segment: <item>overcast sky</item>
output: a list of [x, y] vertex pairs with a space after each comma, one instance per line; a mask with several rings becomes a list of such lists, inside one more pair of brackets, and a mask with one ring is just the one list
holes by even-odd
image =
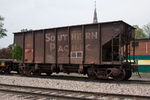
[[[9, 46], [8, 45], [13, 43], [13, 32], [17, 32], [21, 30], [26, 28], [29, 29], [38, 29], [55, 27], [62, 26], [72, 25], [83, 24], [92, 23], [93, 19], [94, 7], [94, 0], [0, 0], [0, 16], [4, 17], [5, 18], [4, 25], [8, 32], [7, 31], [8, 36], [2, 39], [0, 39], [0, 48], [5, 47]], [[97, 5], [98, 21], [101, 22], [109, 21], [122, 20], [132, 25], [136, 24], [142, 27], [143, 25], [148, 23], [149, 21], [150, 23], [150, 0], [97, 0]]]

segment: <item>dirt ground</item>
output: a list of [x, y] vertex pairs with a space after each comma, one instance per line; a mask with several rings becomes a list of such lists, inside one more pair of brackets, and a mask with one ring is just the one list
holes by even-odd
[[149, 80], [150, 82], [150, 73], [139, 73], [139, 76], [138, 73], [133, 73], [131, 78], [129, 79], [132, 80]]

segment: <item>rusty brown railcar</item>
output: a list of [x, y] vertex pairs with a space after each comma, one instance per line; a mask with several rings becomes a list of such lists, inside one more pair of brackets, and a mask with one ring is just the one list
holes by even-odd
[[116, 80], [128, 80], [131, 76], [131, 69], [133, 68], [132, 63], [129, 58], [131, 51], [134, 55], [134, 50], [132, 51], [130, 49], [130, 42], [134, 40], [134, 28], [126, 23], [122, 21], [114, 21], [112, 22], [108, 22], [92, 24], [81, 25], [62, 27], [57, 28], [45, 29], [23, 32], [14, 33], [14, 42], [22, 48], [23, 48], [23, 57], [19, 67], [20, 72], [29, 75], [35, 74], [46, 73], [49, 75], [54, 72], [58, 73], [60, 72], [71, 73], [75, 72], [76, 73], [87, 74], [89, 78], [98, 78], [107, 79], [111, 77]]

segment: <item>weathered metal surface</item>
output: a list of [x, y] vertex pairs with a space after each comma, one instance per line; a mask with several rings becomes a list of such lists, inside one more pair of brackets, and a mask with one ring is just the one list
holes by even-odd
[[123, 25], [125, 25], [119, 22], [114, 22], [116, 23], [111, 23], [101, 24], [101, 28], [102, 42], [102, 63], [105, 64], [109, 64], [107, 63], [114, 64], [112, 63], [117, 64], [119, 63], [115, 61], [120, 61], [120, 57], [118, 56], [120, 56], [121, 42], [119, 38], [120, 38], [122, 37], [118, 35], [120, 34], [124, 35], [122, 34], [123, 32]]
[[98, 25], [96, 24], [97, 25], [93, 25], [85, 26], [85, 64], [99, 64], [100, 60], [99, 55], [100, 51], [99, 48], [100, 44], [99, 41], [100, 37], [99, 39], [100, 35], [99, 37], [100, 34], [98, 32]]
[[34, 43], [35, 41], [35, 50], [34, 48], [35, 55], [35, 59], [34, 57], [35, 63], [43, 63], [44, 61], [44, 35], [43, 31], [35, 31], [34, 33], [35, 37], [34, 41], [35, 39]]
[[102, 41], [102, 45], [103, 45], [107, 43], [112, 40], [112, 37], [116, 37], [117, 35], [121, 34], [122, 30], [122, 26], [121, 25], [123, 24], [117, 23], [108, 23], [106, 24], [102, 24], [101, 27]]
[[23, 47], [23, 33], [19, 34], [14, 34], [14, 43], [15, 43], [21, 47], [22, 49]]
[[71, 64], [82, 64], [83, 58], [83, 40], [82, 27], [81, 26], [79, 27], [72, 27], [70, 30], [71, 38], [70, 36], [71, 40], [71, 53], [70, 51], [71, 57]]
[[56, 34], [54, 29], [52, 30], [45, 30], [45, 47], [46, 45], [45, 50], [45, 63], [53, 63], [51, 64], [56, 63]]
[[61, 29], [57, 29], [57, 62], [60, 64], [68, 64], [69, 62], [69, 39], [68, 28], [59, 28]]
[[0, 61], [14, 61], [14, 59], [0, 59]]
[[25, 62], [29, 63], [33, 62], [33, 36], [32, 32], [26, 32], [25, 35], [25, 42], [24, 55], [25, 59], [24, 57]]
[[[15, 34], [15, 38], [14, 42], [23, 48], [24, 53], [23, 54], [23, 63], [21, 63], [23, 73], [29, 75], [33, 73], [36, 74], [45, 73], [49, 75], [53, 72], [59, 73], [60, 72], [70, 73], [73, 72], [77, 73], [86, 74], [92, 78], [100, 78], [107, 79], [110, 77], [117, 80], [125, 80], [131, 77], [130, 71], [133, 69], [130, 65], [131, 65], [130, 54], [131, 54], [130, 43], [134, 38], [134, 33], [133, 35], [134, 28], [127, 24], [122, 21], [118, 21], [114, 22], [100, 23], [72, 26], [62, 27], [58, 28], [37, 30], [28, 32], [22, 32], [19, 34]], [[125, 67], [124, 64], [129, 64], [129, 66]], [[129, 69], [129, 72], [125, 72], [125, 71]], [[121, 48], [123, 48], [122, 50], [121, 52]], [[33, 64], [26, 64], [31, 63]]]
[[[50, 29], [40, 30], [36, 30], [32, 32], [28, 32], [17, 34], [15, 34], [15, 39], [14, 41], [24, 49], [24, 61], [28, 62], [32, 62], [35, 61], [35, 63], [64, 64], [117, 64], [121, 63], [116, 61], [118, 60], [113, 59], [117, 57], [114, 57], [119, 55], [117, 54], [116, 56], [115, 52], [121, 52], [120, 48], [123, 47], [125, 52], [128, 48], [125, 45], [126, 41], [130, 41], [127, 37], [133, 37], [134, 34], [131, 34], [132, 32], [133, 28], [127, 24], [121, 21], [116, 22], [102, 23], [85, 25], [81, 25], [66, 27]], [[107, 62], [103, 63], [105, 60], [105, 57], [108, 57], [110, 59], [106, 59]], [[25, 39], [24, 39], [22, 34], [25, 34]], [[127, 52], [123, 53], [122, 54], [127, 55]], [[131, 31], [130, 32], [126, 31], [127, 29]], [[122, 39], [116, 39], [116, 37], [120, 38]], [[25, 40], [25, 42], [22, 41]], [[121, 58], [118, 59], [121, 60]]]

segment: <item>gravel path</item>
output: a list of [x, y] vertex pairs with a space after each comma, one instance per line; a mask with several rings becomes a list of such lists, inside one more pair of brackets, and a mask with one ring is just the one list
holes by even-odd
[[137, 95], [150, 96], [150, 85], [138, 84], [125, 84], [109, 83], [91, 82], [80, 81], [72, 80], [65, 80], [44, 78], [40, 78], [24, 77], [10, 76], [6, 76], [0, 75], [0, 83], [7, 84], [19, 85], [32, 86], [37, 87], [54, 88], [64, 89], [73, 90], [85, 91], [94, 92], [112, 93], [121, 94], [130, 94]]

